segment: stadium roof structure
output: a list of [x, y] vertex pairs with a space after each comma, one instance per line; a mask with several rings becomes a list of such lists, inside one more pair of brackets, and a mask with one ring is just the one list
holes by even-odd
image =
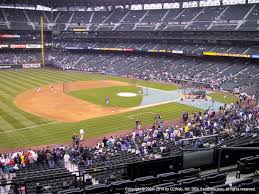
[[164, 3], [183, 2], [187, 2], [192, 0], [0, 0], [1, 4], [26, 4], [36, 6], [36, 5], [40, 5], [48, 7], [61, 7], [68, 6], [66, 7], [73, 6], [104, 6], [123, 5], [142, 4], [160, 3]]

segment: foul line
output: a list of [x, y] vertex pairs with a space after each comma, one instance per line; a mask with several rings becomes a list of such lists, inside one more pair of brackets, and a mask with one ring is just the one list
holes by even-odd
[[137, 107], [133, 107], [129, 109], [132, 110], [132, 111], [145, 108], [152, 107], [156, 106], [170, 103], [174, 102], [178, 102], [181, 100], [179, 99], [175, 99], [173, 100], [165, 101], [157, 103], [150, 104], [146, 105], [139, 106]]
[[134, 116], [137, 116], [146, 114], [150, 114], [154, 115], [158, 113], [150, 112], [144, 112], [142, 113], [135, 114], [128, 116], [126, 116], [130, 119], [135, 119]]
[[5, 131], [4, 132], [0, 132], [0, 134], [9, 133], [19, 131], [25, 129], [34, 128], [47, 125], [56, 124], [61, 122], [56, 121], [58, 122], [52, 122], [39, 125], [30, 126], [17, 129]]

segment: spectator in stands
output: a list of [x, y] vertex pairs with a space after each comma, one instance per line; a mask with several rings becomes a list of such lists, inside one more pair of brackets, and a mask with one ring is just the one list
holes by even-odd
[[80, 130], [80, 141], [83, 141], [84, 139], [84, 129], [82, 127]]
[[68, 167], [68, 162], [69, 164], [70, 157], [67, 151], [66, 154], [64, 156], [64, 166], [67, 167]]
[[[104, 137], [101, 143], [99, 143], [96, 147], [92, 148], [85, 147], [76, 143], [71, 146], [65, 147], [59, 145], [55, 146], [52, 150], [48, 147], [44, 149], [37, 151], [29, 149], [28, 151], [23, 151], [11, 154], [4, 154], [0, 155], [0, 173], [5, 176], [9, 177], [10, 173], [20, 168], [27, 167], [31, 168], [37, 165], [46, 165], [51, 168], [53, 168], [58, 164], [64, 162], [65, 167], [68, 167], [70, 162], [74, 164], [83, 165], [90, 167], [94, 165], [99, 166], [109, 165], [109, 161], [114, 159], [116, 153], [124, 152], [132, 154], [131, 158], [135, 157], [136, 160], [157, 158], [176, 153], [183, 138], [198, 137], [202, 137], [206, 135], [219, 134], [219, 144], [224, 145], [228, 143], [228, 140], [245, 133], [245, 137], [249, 139], [252, 136], [259, 130], [258, 123], [258, 108], [242, 107], [241, 107], [234, 104], [221, 107], [221, 111], [216, 114], [214, 110], [210, 109], [204, 111], [191, 114], [186, 121], [187, 124], [165, 127], [162, 118], [155, 119], [153, 126], [146, 129], [142, 129], [135, 131], [130, 135], [121, 138], [112, 136], [108, 139]], [[206, 139], [192, 142], [191, 148], [197, 149], [210, 146]]]

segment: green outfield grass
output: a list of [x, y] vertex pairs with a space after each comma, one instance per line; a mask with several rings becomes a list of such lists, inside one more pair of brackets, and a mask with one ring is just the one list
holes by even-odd
[[[134, 126], [136, 117], [140, 117], [143, 121], [144, 126], [153, 122], [153, 113], [159, 113], [163, 116], [165, 120], [174, 119], [180, 117], [183, 111], [197, 111], [198, 109], [191, 107], [174, 103], [167, 104], [143, 109], [116, 115], [99, 118], [73, 123], [59, 123], [30, 114], [22, 111], [15, 106], [14, 101], [15, 96], [22, 92], [40, 85], [46, 85], [52, 83], [65, 82], [69, 82], [81, 80], [88, 80], [111, 79], [134, 83], [132, 81], [124, 78], [76, 72], [70, 72], [42, 69], [33, 69], [29, 70], [22, 70], [18, 71], [10, 70], [1, 70], [0, 75], [0, 148], [17, 148], [27, 146], [32, 146], [46, 144], [67, 142], [71, 140], [71, 136], [74, 132], [78, 132], [81, 127], [85, 128], [87, 137], [91, 137], [125, 129], [127, 129]], [[154, 87], [161, 89], [169, 86], [160, 85], [156, 82]], [[136, 83], [140, 83], [141, 82], [135, 81]]]
[[[129, 92], [133, 93], [138, 94], [140, 89], [142, 92], [142, 88], [134, 86], [117, 86], [115, 87], [98, 88], [92, 89], [87, 89], [76, 91], [70, 92], [69, 95], [84, 100], [97, 104], [104, 106], [121, 107], [127, 107], [127, 108], [131, 107], [135, 107], [140, 105], [142, 100], [143, 95], [138, 95], [134, 97], [121, 97], [117, 95], [117, 93], [122, 92]], [[105, 101], [106, 97], [107, 95], [109, 98], [109, 103], [107, 106]]]
[[[211, 93], [207, 95], [209, 96], [216, 101], [219, 102], [227, 104], [236, 103], [236, 101], [239, 99], [235, 96], [230, 94], [224, 93]], [[226, 97], [226, 98], [223, 97], [227, 96]]]

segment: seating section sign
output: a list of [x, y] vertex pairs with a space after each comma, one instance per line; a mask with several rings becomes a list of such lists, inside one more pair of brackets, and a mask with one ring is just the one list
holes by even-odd
[[233, 57], [237, 57], [250, 58], [250, 55], [246, 54], [242, 54], [228, 53], [224, 53], [210, 52], [203, 52], [203, 55], [210, 56], [218, 56]]

